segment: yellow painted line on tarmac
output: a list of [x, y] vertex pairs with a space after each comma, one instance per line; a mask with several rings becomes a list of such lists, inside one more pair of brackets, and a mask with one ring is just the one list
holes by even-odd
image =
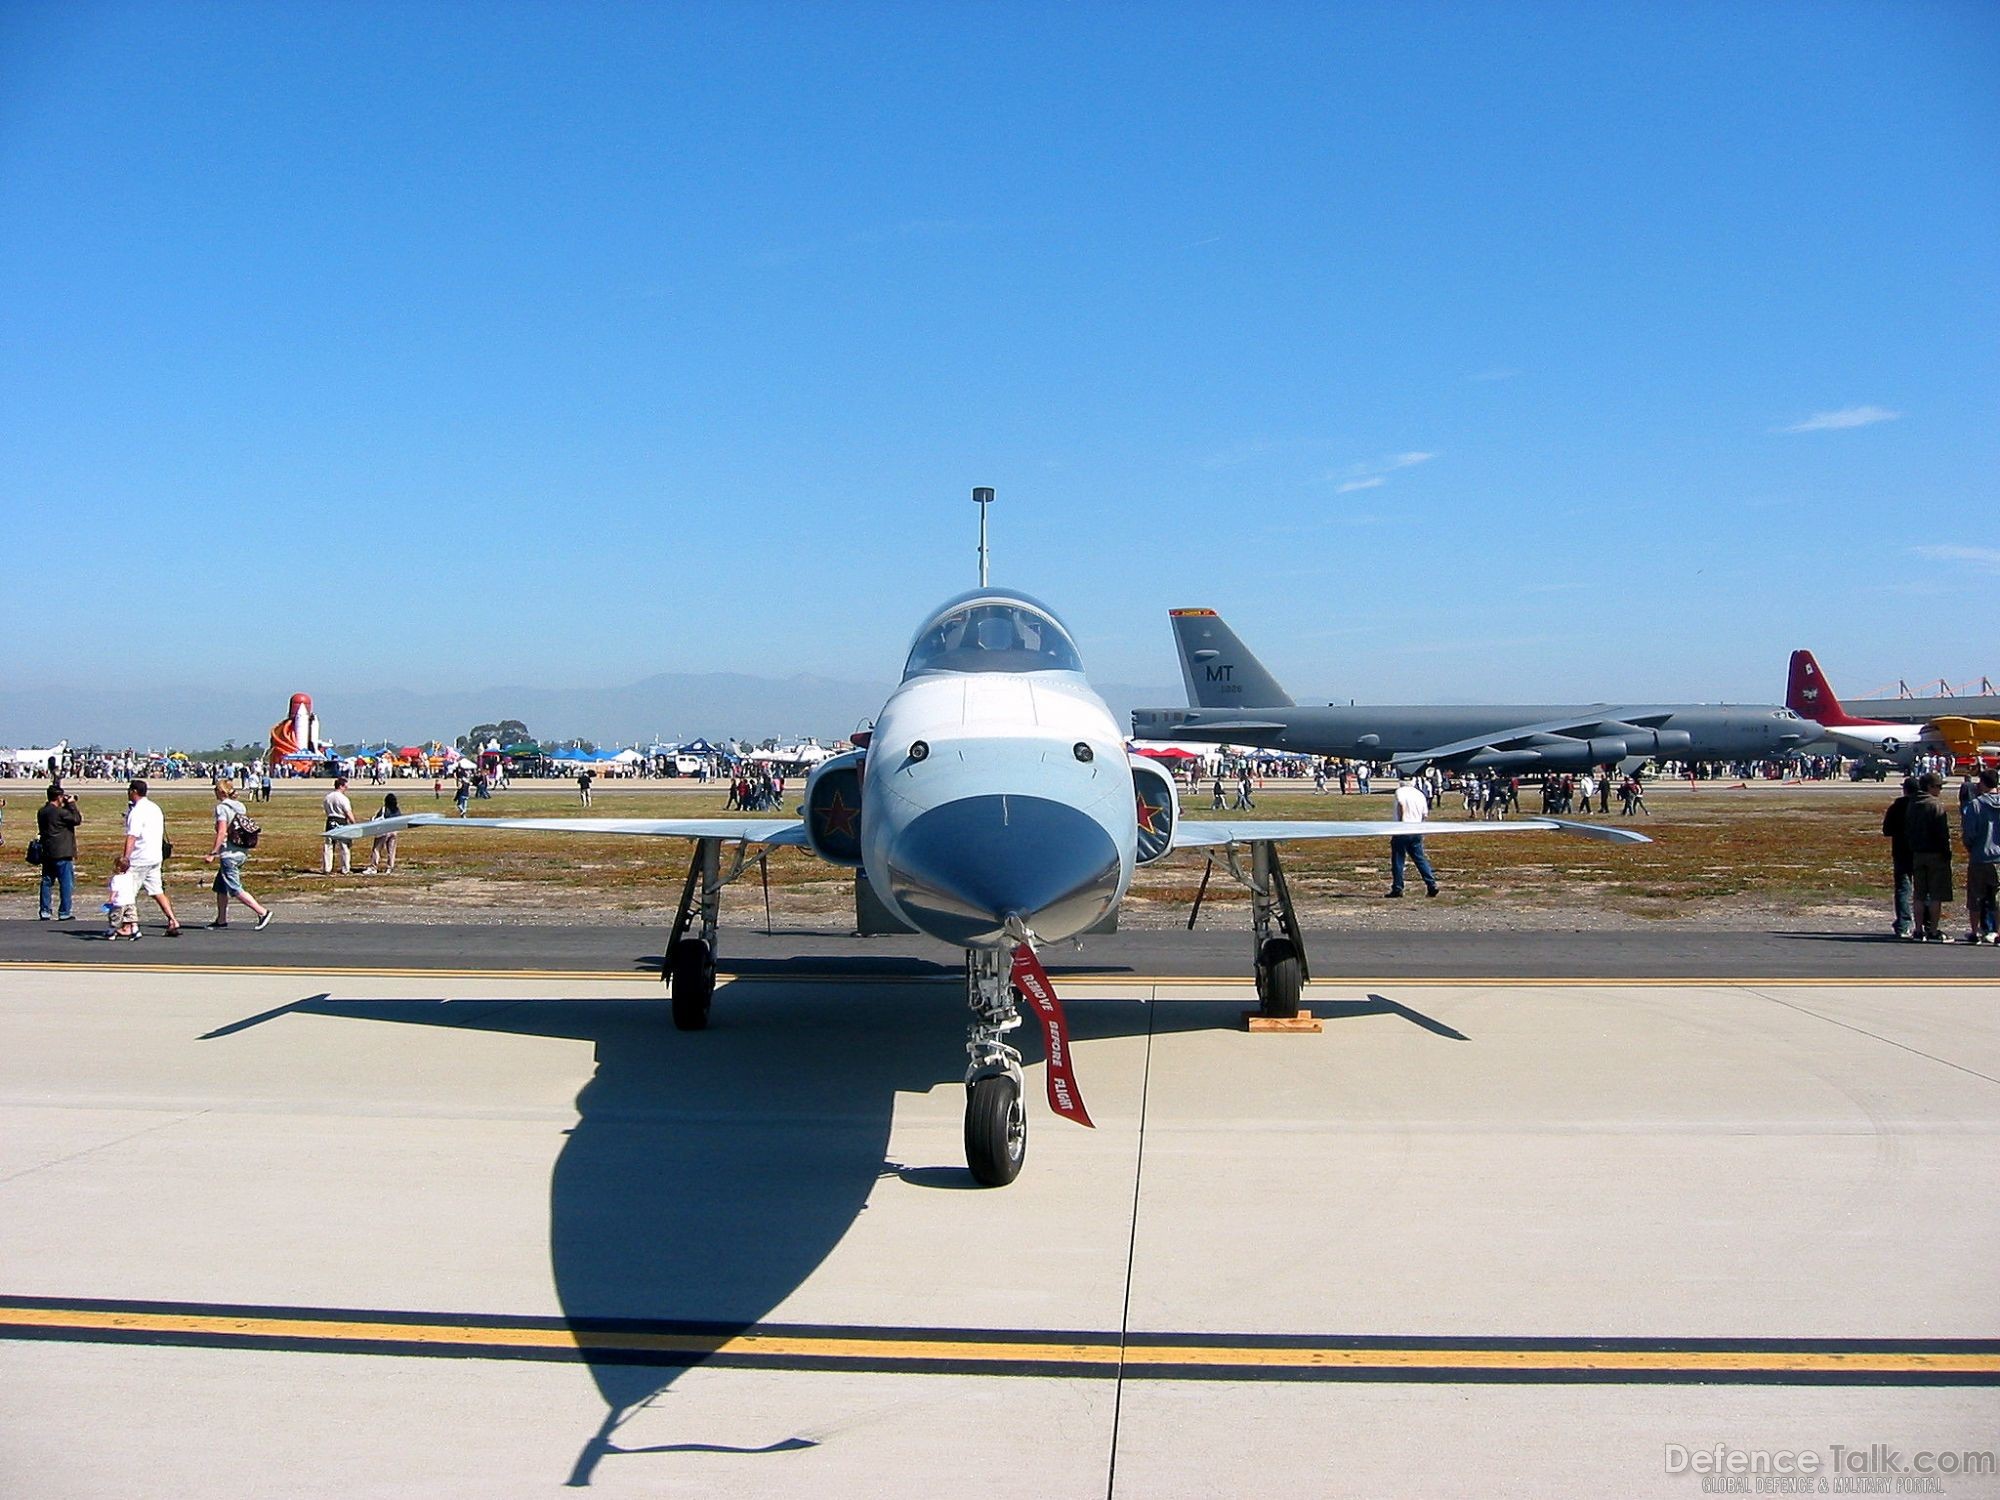
[[1060, 1336], [980, 1331], [960, 1338], [941, 1333], [852, 1330], [741, 1332], [635, 1328], [614, 1330], [576, 1329], [552, 1319], [530, 1323], [368, 1320], [341, 1317], [334, 1309], [320, 1315], [50, 1305], [37, 1299], [35, 1305], [0, 1302], [0, 1338], [260, 1346], [291, 1343], [313, 1353], [355, 1344], [372, 1353], [590, 1358], [594, 1354], [653, 1355], [665, 1361], [715, 1358], [780, 1366], [801, 1361], [856, 1361], [877, 1370], [935, 1366], [1019, 1373], [1056, 1366], [1090, 1374], [1237, 1376], [1364, 1372], [1434, 1378], [1464, 1372], [1472, 1379], [1564, 1374], [1684, 1380], [1752, 1376], [2000, 1382], [2000, 1350], [1987, 1341], [1964, 1341], [1959, 1349], [1798, 1347], [1798, 1341], [1743, 1341], [1728, 1348], [1600, 1347], [1597, 1340], [1486, 1341], [1397, 1343], [1394, 1339], [1291, 1341], [1209, 1339], [1186, 1343], [1147, 1340], [1122, 1344], [1115, 1334]]
[[1766, 1350], [1606, 1350], [1586, 1347], [1519, 1349], [1472, 1347], [1368, 1348], [1187, 1346], [1146, 1346], [1126, 1348], [1124, 1364], [1188, 1367], [1465, 1369], [1535, 1371], [1570, 1370], [1691, 1373], [1718, 1373], [1738, 1371], [2000, 1374], [2000, 1355]]
[[[1309, 990], [1395, 985], [1401, 987], [1557, 988], [1834, 987], [1888, 988], [1977, 987], [2000, 985], [2000, 973], [1995, 974], [1883, 976], [1458, 976], [1336, 975], [1313, 979]], [[429, 967], [417, 966], [154, 963], [0, 960], [0, 971], [523, 980], [545, 980], [659, 983], [658, 972], [591, 969]], [[957, 974], [732, 974], [725, 964], [718, 977], [722, 984], [936, 985], [960, 983]], [[1250, 988], [1254, 982], [1249, 977], [1135, 974], [1113, 969], [1057, 969], [1055, 977], [1064, 980], [1168, 988]]]
[[1117, 1344], [1075, 1342], [912, 1340], [860, 1336], [737, 1334], [632, 1331], [602, 1332], [558, 1326], [489, 1326], [296, 1318], [11, 1307], [0, 1304], [0, 1335], [10, 1328], [222, 1336], [447, 1346], [704, 1355], [879, 1359], [890, 1351], [907, 1359], [1055, 1363], [1117, 1363]]

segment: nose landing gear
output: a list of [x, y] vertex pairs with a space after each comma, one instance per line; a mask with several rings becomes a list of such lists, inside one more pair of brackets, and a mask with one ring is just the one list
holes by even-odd
[[1016, 1179], [1025, 1161], [1027, 1128], [1020, 1052], [1002, 1039], [1022, 1024], [1010, 978], [1009, 956], [996, 949], [967, 949], [966, 958], [968, 1004], [974, 1016], [968, 1028], [967, 1102], [964, 1131], [967, 1165], [976, 1180], [986, 1186], [1005, 1186]]

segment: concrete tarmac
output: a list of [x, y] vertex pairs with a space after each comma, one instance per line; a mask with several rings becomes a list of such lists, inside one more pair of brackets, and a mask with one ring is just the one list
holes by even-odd
[[[1669, 1473], [1669, 1449], [1993, 1451], [2000, 1428], [2000, 1021], [1994, 984], [1842, 982], [1317, 983], [1323, 1035], [1246, 1035], [1241, 986], [1074, 974], [1064, 983], [1093, 1131], [1052, 1118], [1035, 1090], [1027, 1171], [1009, 1190], [974, 1190], [961, 1164], [962, 997], [951, 980], [876, 983], [778, 972], [721, 986], [710, 1032], [675, 1033], [650, 977], [224, 970], [191, 957], [162, 972], [150, 938], [127, 974], [67, 963], [0, 974], [0, 1493], [27, 1496], [536, 1496], [586, 1484], [607, 1495], [1400, 1496], [1707, 1493], [1694, 1473]], [[1991, 1473], [1942, 1477], [1931, 1494], [2000, 1494]], [[484, 950], [488, 929], [457, 929], [461, 954]]]
[[[1931, 946], [1898, 942], [1886, 931], [1728, 931], [1661, 922], [1623, 930], [1406, 932], [1307, 931], [1307, 947], [1315, 977], [1325, 981], [1601, 979], [1607, 981], [1782, 979], [1819, 982], [1860, 978], [1952, 983], [2000, 978], [2000, 950], [1963, 944]], [[658, 975], [667, 930], [663, 925], [454, 924], [360, 921], [286, 923], [281, 917], [261, 933], [240, 921], [219, 932], [189, 922], [180, 938], [166, 940], [158, 914], [147, 910], [142, 943], [106, 943], [96, 922], [43, 923], [23, 918], [0, 920], [0, 971], [8, 964], [309, 968], [324, 971]], [[955, 951], [917, 936], [856, 937], [844, 932], [780, 928], [772, 934], [747, 923], [722, 927], [719, 962], [727, 974], [768, 978], [945, 977], [961, 971]], [[1060, 945], [1044, 955], [1051, 973], [1149, 981], [1180, 978], [1249, 979], [1252, 951], [1247, 919], [1219, 919], [1196, 930], [1131, 930], [1088, 937], [1080, 949]]]

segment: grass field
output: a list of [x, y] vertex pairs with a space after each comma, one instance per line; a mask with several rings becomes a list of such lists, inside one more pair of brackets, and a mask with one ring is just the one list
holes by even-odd
[[[1386, 903], [1386, 842], [1336, 841], [1289, 846], [1284, 855], [1296, 898], [1311, 921], [1339, 926], [1610, 926], [1674, 919], [1701, 925], [1767, 925], [1811, 918], [1852, 924], [1880, 904], [1887, 862], [1878, 820], [1894, 790], [1817, 785], [1739, 789], [1715, 786], [1648, 790], [1655, 816], [1639, 825], [1658, 841], [1649, 846], [1622, 846], [1548, 835], [1433, 840], [1427, 847], [1446, 887], [1446, 900]], [[245, 874], [250, 890], [294, 919], [354, 917], [586, 921], [670, 913], [689, 854], [685, 840], [418, 829], [401, 836], [394, 876], [363, 877], [367, 841], [355, 846], [355, 875], [321, 876], [322, 787], [300, 787], [251, 808], [267, 831]], [[157, 789], [178, 854], [168, 865], [169, 892], [189, 920], [209, 919], [213, 801], [205, 785]], [[777, 918], [839, 929], [851, 913], [851, 877], [799, 851], [778, 849], [768, 860], [773, 909]], [[123, 792], [82, 787], [78, 909], [94, 914], [120, 837]], [[1129, 926], [1183, 921], [1204, 869], [1203, 856], [1189, 852], [1141, 871], [1122, 918]], [[643, 786], [600, 789], [594, 814], [632, 817], [720, 815], [724, 792]], [[9, 790], [0, 863], [11, 912], [32, 911], [37, 870], [19, 862], [41, 795]], [[1258, 794], [1259, 818], [1387, 818], [1390, 799], [1271, 789]], [[576, 816], [575, 793], [536, 787], [501, 794], [473, 809], [484, 816]], [[735, 921], [762, 920], [764, 899], [754, 870], [727, 898]], [[1240, 903], [1240, 893], [1218, 867], [1206, 900], [1220, 914]], [[450, 799], [434, 802], [427, 783], [408, 783], [405, 812], [450, 811]], [[363, 788], [352, 800], [363, 817], [381, 806], [381, 790]]]

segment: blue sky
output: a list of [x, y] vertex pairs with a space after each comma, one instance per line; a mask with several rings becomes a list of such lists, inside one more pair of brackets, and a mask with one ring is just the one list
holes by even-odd
[[628, 681], [669, 668], [888, 680], [924, 607], [972, 581], [973, 484], [995, 485], [995, 572], [1066, 612], [1099, 679], [1171, 684], [1168, 606], [1220, 608], [1297, 692], [1376, 700], [1775, 697], [1789, 648], [1811, 643], [1843, 692], [1904, 678], [2000, 674], [2000, 421], [2000, 10], [1988, 4], [1177, 6], [74, 5], [0, 5], [0, 505], [15, 543], [0, 618], [15, 683], [62, 670], [189, 686], [252, 681], [283, 689]]

